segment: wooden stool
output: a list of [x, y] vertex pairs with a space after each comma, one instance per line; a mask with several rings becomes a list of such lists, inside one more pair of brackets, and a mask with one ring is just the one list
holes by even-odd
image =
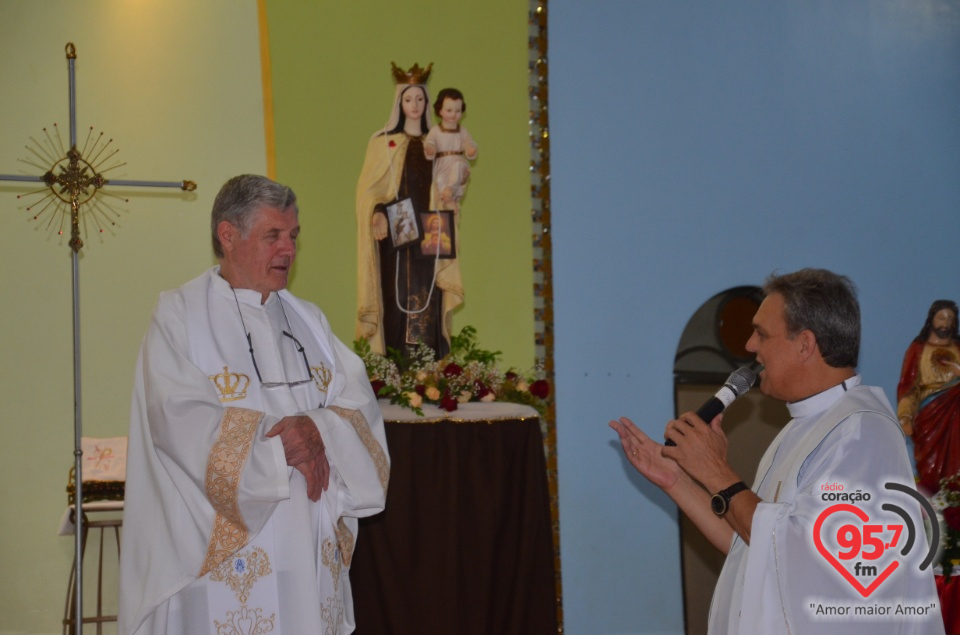
[[[83, 534], [81, 538], [81, 553], [79, 566], [83, 566], [88, 538], [92, 530], [99, 531], [99, 548], [97, 568], [97, 580], [96, 611], [95, 615], [82, 617], [82, 625], [95, 624], [97, 635], [103, 635], [103, 623], [117, 622], [117, 615], [103, 615], [103, 601], [104, 547], [106, 542], [104, 534], [112, 529], [115, 539], [119, 567], [120, 543], [120, 529], [122, 525], [122, 517], [99, 520], [90, 520], [88, 513], [118, 512], [117, 502], [104, 509], [99, 509], [97, 503], [83, 505]], [[71, 570], [67, 592], [63, 622], [63, 635], [69, 635], [74, 632], [76, 609], [76, 594], [77, 564], [75, 556]], [[70, 524], [75, 525], [75, 509], [72, 505], [68, 510]], [[119, 504], [119, 510], [122, 510], [122, 500]], [[88, 577], [84, 575], [84, 580]]]

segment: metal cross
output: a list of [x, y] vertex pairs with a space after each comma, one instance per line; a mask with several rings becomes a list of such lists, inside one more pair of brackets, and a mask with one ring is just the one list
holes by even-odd
[[[69, 96], [69, 149], [63, 149], [58, 129], [53, 136], [45, 129], [47, 145], [34, 141], [36, 148], [28, 148], [36, 159], [46, 162], [49, 167], [41, 176], [7, 175], [0, 174], [0, 181], [42, 182], [46, 187], [30, 194], [45, 194], [37, 204], [47, 202], [34, 219], [50, 211], [50, 224], [59, 212], [65, 220], [68, 208], [71, 225], [71, 236], [73, 292], [74, 391], [75, 525], [74, 632], [80, 635], [83, 627], [82, 576], [83, 517], [82, 466], [81, 368], [80, 361], [79, 290], [78, 254], [84, 243], [80, 236], [81, 207], [89, 204], [95, 224], [101, 225], [96, 213], [105, 214], [97, 205], [97, 197], [107, 185], [123, 186], [179, 188], [185, 191], [196, 190], [196, 183], [188, 180], [173, 182], [107, 179], [102, 173], [124, 164], [115, 164], [98, 171], [117, 151], [106, 151], [111, 141], [102, 143], [102, 135], [90, 143], [89, 136], [82, 149], [78, 149], [76, 133], [76, 97], [75, 74], [76, 48], [73, 43], [67, 43], [65, 49], [68, 66]], [[26, 163], [40, 167], [34, 160]]]

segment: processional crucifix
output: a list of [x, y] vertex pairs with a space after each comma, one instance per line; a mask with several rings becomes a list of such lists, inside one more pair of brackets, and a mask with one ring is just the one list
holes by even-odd
[[107, 179], [103, 174], [126, 164], [113, 162], [118, 149], [110, 147], [113, 139], [104, 140], [102, 132], [94, 138], [91, 128], [83, 147], [78, 149], [76, 133], [76, 99], [75, 76], [76, 49], [73, 43], [67, 43], [65, 50], [68, 64], [69, 102], [69, 149], [65, 149], [56, 124], [52, 133], [45, 128], [43, 143], [31, 138], [34, 146], [26, 146], [33, 156], [22, 162], [45, 171], [41, 176], [13, 175], [0, 174], [0, 181], [43, 182], [45, 187], [27, 194], [42, 197], [26, 209], [30, 211], [42, 205], [34, 216], [35, 220], [43, 219], [51, 229], [59, 216], [58, 234], [62, 235], [64, 222], [69, 217], [71, 223], [69, 246], [72, 251], [74, 417], [75, 527], [74, 632], [81, 635], [83, 626], [82, 565], [83, 531], [81, 373], [80, 356], [79, 291], [79, 253], [84, 244], [81, 238], [80, 220], [83, 216], [85, 235], [87, 217], [103, 234], [105, 224], [116, 225], [110, 216], [120, 216], [111, 206], [102, 200], [103, 188], [109, 185], [122, 186], [178, 188], [185, 191], [195, 191], [196, 183], [187, 180], [175, 182]]

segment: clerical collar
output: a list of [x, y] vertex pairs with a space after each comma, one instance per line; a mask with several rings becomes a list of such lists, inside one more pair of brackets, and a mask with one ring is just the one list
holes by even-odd
[[846, 391], [860, 384], [862, 379], [861, 375], [857, 374], [826, 390], [797, 402], [787, 403], [788, 410], [793, 418], [797, 419], [809, 417], [823, 412], [841, 398]]

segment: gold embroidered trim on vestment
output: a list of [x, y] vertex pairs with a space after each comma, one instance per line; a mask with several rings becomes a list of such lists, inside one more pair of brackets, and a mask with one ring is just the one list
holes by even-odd
[[325, 568], [331, 572], [335, 592], [339, 587], [340, 575], [342, 568], [342, 560], [339, 551], [338, 545], [328, 538], [323, 538], [321, 546], [321, 562]]
[[347, 526], [342, 516], [338, 521], [335, 530], [337, 540], [341, 554], [341, 558], [344, 565], [349, 568], [351, 564], [355, 544], [355, 540], [353, 534]]
[[331, 574], [333, 583], [333, 593], [321, 602], [321, 618], [324, 624], [323, 633], [334, 635], [341, 632], [341, 628], [345, 621], [346, 613], [340, 585], [340, 579], [344, 564], [340, 549], [336, 543], [329, 538], [323, 538], [321, 546], [321, 561], [323, 565]]
[[227, 621], [222, 623], [218, 620], [213, 620], [217, 635], [262, 635], [272, 632], [275, 626], [276, 614], [272, 614], [269, 618], [264, 618], [262, 608], [250, 608], [244, 605], [235, 611], [228, 611], [226, 615]]
[[389, 480], [389, 464], [386, 455], [370, 429], [369, 425], [363, 414], [358, 410], [352, 410], [336, 406], [330, 406], [329, 409], [348, 421], [353, 427], [371, 457], [376, 468], [379, 480], [386, 493]]
[[206, 556], [198, 576], [201, 577], [218, 566], [248, 542], [249, 532], [241, 514], [237, 500], [237, 494], [243, 469], [249, 455], [255, 433], [264, 415], [260, 412], [247, 409], [230, 407], [225, 409], [221, 422], [219, 435], [210, 452], [205, 479], [206, 494], [216, 513]]
[[262, 548], [256, 547], [249, 551], [237, 554], [222, 563], [210, 572], [210, 580], [217, 582], [224, 582], [234, 593], [241, 604], [246, 604], [251, 590], [258, 579], [272, 573], [268, 555]]

